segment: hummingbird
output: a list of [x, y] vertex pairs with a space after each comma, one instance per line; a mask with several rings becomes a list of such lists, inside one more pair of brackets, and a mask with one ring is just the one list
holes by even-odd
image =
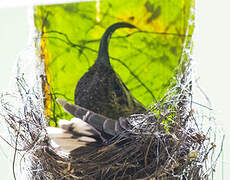
[[137, 28], [133, 25], [125, 22], [119, 22], [108, 27], [100, 40], [100, 44], [98, 56], [95, 62], [81, 78], [78, 82], [75, 89], [75, 104], [68, 103], [65, 99], [58, 98], [57, 101], [67, 113], [71, 113], [74, 117], [71, 121], [63, 120], [59, 120], [59, 128], [49, 127], [47, 129], [48, 134], [63, 151], [70, 152], [74, 152], [74, 150], [85, 147], [94, 149], [113, 137], [118, 136], [123, 132], [132, 129], [132, 127], [127, 118], [132, 114], [141, 114], [147, 111], [145, 107], [134, 97], [118, 75], [117, 75], [111, 65], [109, 55], [108, 53], [109, 41], [114, 31], [120, 28]]
[[110, 63], [110, 59], [108, 50], [109, 46], [109, 42], [114, 31], [120, 28], [136, 28], [136, 26], [126, 22], [120, 22], [112, 25], [107, 28], [102, 37], [100, 41], [100, 45], [97, 58], [95, 62], [89, 69], [81, 78], [78, 82], [75, 89], [75, 104], [94, 112], [102, 115], [112, 119], [118, 119], [121, 117], [127, 117], [132, 114], [137, 114], [142, 113], [146, 111], [145, 107], [134, 97], [118, 75], [114, 70]]

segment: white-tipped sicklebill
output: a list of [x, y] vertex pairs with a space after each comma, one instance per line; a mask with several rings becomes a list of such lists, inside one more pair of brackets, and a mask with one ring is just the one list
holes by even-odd
[[101, 38], [98, 56], [95, 62], [91, 68], [84, 74], [78, 82], [75, 91], [75, 104], [85, 108], [98, 114], [104, 115], [109, 118], [117, 120], [121, 117], [126, 117], [132, 114], [141, 113], [146, 111], [145, 107], [136, 99], [134, 98], [129, 90], [119, 77], [114, 70], [111, 65], [108, 51], [109, 43], [112, 33], [116, 30], [120, 28], [136, 28], [135, 26], [125, 22], [121, 22], [110, 25]]

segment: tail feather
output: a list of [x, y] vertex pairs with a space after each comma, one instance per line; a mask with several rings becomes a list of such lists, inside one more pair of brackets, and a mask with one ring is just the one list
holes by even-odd
[[79, 119], [75, 118], [74, 118], [70, 120], [72, 121], [63, 120], [59, 120], [59, 128], [53, 127], [48, 127], [46, 128], [48, 136], [51, 138], [51, 144], [56, 150], [64, 152], [69, 153], [75, 149], [77, 149], [81, 147], [90, 146], [96, 146], [98, 143], [98, 139], [100, 139], [100, 133], [83, 121]]
[[77, 105], [68, 103], [63, 99], [57, 99], [57, 103], [58, 101], [62, 106], [65, 111], [71, 114], [76, 117], [81, 119], [86, 123], [94, 128], [98, 131], [102, 133], [105, 133], [113, 136], [118, 134], [123, 131], [126, 130], [130, 129], [130, 125], [127, 120], [128, 119], [122, 118], [118, 119], [120, 120], [115, 120], [111, 119], [99, 114], [93, 112]]
[[56, 150], [68, 153], [72, 153], [77, 149], [84, 149], [85, 147], [94, 149], [101, 146], [103, 141], [116, 135], [120, 134], [121, 132], [129, 130], [131, 126], [125, 118], [121, 118], [117, 120], [110, 119], [104, 116], [100, 115], [81, 107], [77, 105], [71, 104], [67, 102], [63, 99], [56, 99], [62, 106], [65, 111], [77, 117], [70, 120], [71, 121], [60, 119], [59, 122], [59, 128], [53, 127], [47, 127], [47, 133], [51, 140], [51, 144]]

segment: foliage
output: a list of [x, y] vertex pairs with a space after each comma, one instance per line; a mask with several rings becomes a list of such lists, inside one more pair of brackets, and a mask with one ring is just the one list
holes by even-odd
[[[140, 1], [136, 0], [131, 1], [123, 0], [116, 1], [106, 0], [107, 1], [85, 2], [69, 4], [42, 6], [35, 7], [34, 17], [36, 28], [39, 33], [40, 45], [40, 54], [44, 61], [47, 81], [50, 87], [46, 86], [46, 114], [51, 116], [54, 121], [59, 117], [68, 118], [68, 114], [64, 114], [54, 101], [58, 97], [63, 97], [72, 103], [74, 99], [74, 90], [78, 81], [95, 61], [97, 57], [100, 39], [105, 30], [110, 25], [117, 22], [126, 21], [138, 27], [136, 30], [125, 29], [117, 30], [110, 41], [109, 54], [111, 58], [111, 63], [116, 72], [129, 89], [134, 97], [146, 106], [158, 101], [167, 93], [169, 86], [175, 83], [176, 70], [180, 64], [183, 50], [187, 46], [190, 41], [194, 26], [190, 22], [193, 18], [191, 10], [194, 6], [193, 0], [176, 0], [172, 1], [164, 0], [159, 0], [155, 1], [151, 0]], [[53, 97], [49, 97], [51, 92]]]

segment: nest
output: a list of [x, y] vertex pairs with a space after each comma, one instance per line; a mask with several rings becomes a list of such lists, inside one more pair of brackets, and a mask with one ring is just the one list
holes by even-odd
[[[133, 126], [132, 130], [126, 131], [95, 148], [89, 147], [83, 147], [74, 151], [69, 155], [58, 152], [52, 147], [46, 132], [47, 120], [44, 114], [43, 97], [40, 85], [41, 80], [38, 72], [35, 84], [31, 84], [27, 79], [23, 73], [18, 73], [16, 82], [19, 93], [13, 94], [5, 93], [1, 95], [1, 115], [5, 121], [8, 127], [12, 142], [11, 145], [15, 150], [15, 155], [21, 155], [20, 165], [27, 179], [134, 179], [208, 179], [214, 171], [217, 159], [222, 149], [222, 146], [216, 147], [215, 140], [218, 131], [212, 128], [213, 119], [208, 108], [202, 107], [206, 112], [206, 117], [202, 115], [199, 109], [200, 105], [195, 105], [192, 100], [192, 93], [190, 71], [189, 65], [187, 65], [188, 69], [181, 76], [177, 78], [177, 85], [171, 88], [168, 93], [162, 100], [152, 105], [149, 112], [145, 114], [135, 114], [130, 116], [128, 120]], [[205, 125], [201, 123], [205, 121]]]

